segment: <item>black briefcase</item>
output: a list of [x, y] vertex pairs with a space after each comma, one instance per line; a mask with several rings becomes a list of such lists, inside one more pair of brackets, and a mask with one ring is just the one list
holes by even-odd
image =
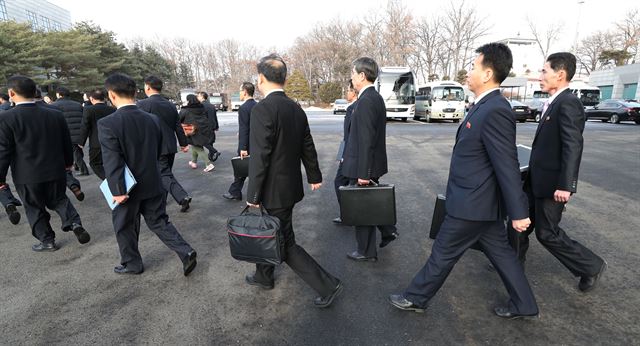
[[395, 185], [389, 184], [379, 184], [363, 186], [351, 185], [339, 187], [340, 201], [340, 213], [343, 225], [360, 226], [396, 225]]
[[227, 226], [230, 250], [232, 257], [238, 260], [254, 263], [278, 265], [283, 262], [285, 250], [284, 247], [285, 243], [280, 228], [280, 220], [273, 216], [268, 215], [261, 205], [259, 213], [253, 213], [248, 211], [249, 205], [238, 216], [230, 217], [227, 222]]
[[437, 235], [444, 220], [446, 213], [446, 196], [442, 195], [443, 194], [438, 194], [436, 200], [432, 218], [431, 226], [429, 234], [429, 238], [435, 239]]
[[242, 177], [248, 177], [249, 175], [249, 160], [250, 156], [245, 156], [247, 157], [242, 158], [239, 156], [237, 157], [233, 157], [231, 160], [232, 165], [234, 173], [234, 176], [239, 178]]

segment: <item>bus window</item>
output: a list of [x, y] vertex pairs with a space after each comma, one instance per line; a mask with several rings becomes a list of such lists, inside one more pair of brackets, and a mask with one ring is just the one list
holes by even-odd
[[433, 100], [440, 101], [464, 101], [464, 90], [460, 87], [434, 87], [433, 92]]

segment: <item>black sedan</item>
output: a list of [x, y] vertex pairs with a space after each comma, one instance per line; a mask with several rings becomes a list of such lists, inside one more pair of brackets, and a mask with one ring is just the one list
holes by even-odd
[[603, 122], [610, 122], [614, 124], [618, 124], [622, 121], [633, 121], [637, 124], [640, 124], [640, 103], [624, 101], [625, 100], [607, 100], [601, 102], [592, 109], [585, 110], [587, 119], [601, 120]]
[[523, 123], [527, 121], [528, 119], [535, 120], [535, 110], [524, 104], [518, 101], [510, 100], [511, 108], [512, 106], [512, 111], [517, 121]]

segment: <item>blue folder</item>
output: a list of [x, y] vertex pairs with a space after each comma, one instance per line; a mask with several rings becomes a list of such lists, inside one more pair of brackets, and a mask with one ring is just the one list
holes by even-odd
[[[113, 196], [106, 179], [100, 184], [100, 188], [110, 208], [113, 210], [118, 204], [113, 200]], [[130, 170], [125, 163], [124, 172], [124, 176], [126, 191], [127, 196], [135, 186], [138, 183]]]

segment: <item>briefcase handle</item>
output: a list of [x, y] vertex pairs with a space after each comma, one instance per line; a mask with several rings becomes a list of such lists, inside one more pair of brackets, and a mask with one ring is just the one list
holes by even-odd
[[[266, 214], [269, 215], [265, 209], [264, 208], [262, 204], [261, 203], [259, 208], [260, 212], [261, 217], [262, 216]], [[240, 214], [240, 215], [244, 215], [248, 213], [249, 208], [251, 208], [248, 204], [242, 211]]]
[[375, 187], [379, 186], [379, 184], [372, 180], [369, 180], [369, 184], [367, 185], [359, 185], [357, 184], [351, 185], [349, 186], [360, 188]]

